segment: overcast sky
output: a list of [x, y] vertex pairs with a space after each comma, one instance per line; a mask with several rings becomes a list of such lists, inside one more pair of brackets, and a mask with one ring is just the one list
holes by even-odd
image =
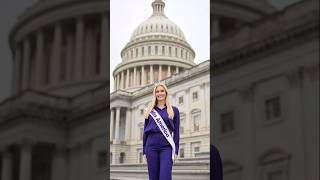
[[[196, 53], [195, 62], [197, 64], [209, 59], [210, 55], [210, 11], [209, 0], [162, 0], [166, 3], [164, 10], [165, 14], [168, 18], [179, 26], [184, 33], [185, 37]], [[110, 56], [111, 60], [110, 65], [110, 91], [113, 92], [113, 79], [112, 72], [117, 64], [121, 63], [120, 53], [124, 46], [128, 43], [132, 33], [138, 25], [149, 18], [152, 14], [153, 10], [151, 4], [155, 0], [110, 0], [110, 7]]]

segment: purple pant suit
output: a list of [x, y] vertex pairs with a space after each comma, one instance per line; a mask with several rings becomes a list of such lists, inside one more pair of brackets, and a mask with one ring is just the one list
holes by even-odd
[[[170, 144], [161, 132], [151, 115], [149, 115], [148, 119], [145, 119], [144, 127], [143, 142], [143, 154], [145, 154], [147, 158], [148, 172], [149, 176], [149, 180], [172, 180], [172, 163], [173, 165], [172, 158], [172, 148]], [[180, 134], [179, 136], [180, 117], [178, 108], [174, 107], [173, 106], [174, 116], [173, 120], [169, 120], [166, 106], [162, 109], [155, 107], [154, 109], [157, 111], [164, 121], [168, 128], [170, 132], [174, 134], [174, 138], [173, 139], [176, 147], [175, 154], [177, 155], [179, 151], [179, 140]]]

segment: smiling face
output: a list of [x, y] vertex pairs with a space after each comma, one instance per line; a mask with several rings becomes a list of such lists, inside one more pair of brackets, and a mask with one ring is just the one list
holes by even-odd
[[155, 90], [155, 94], [157, 101], [165, 101], [166, 99], [166, 91], [164, 87], [160, 85], [161, 86], [158, 86]]

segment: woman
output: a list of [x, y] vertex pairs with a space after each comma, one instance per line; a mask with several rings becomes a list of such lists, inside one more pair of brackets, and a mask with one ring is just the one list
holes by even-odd
[[153, 98], [151, 102], [149, 107], [145, 111], [145, 118], [143, 140], [143, 154], [147, 161], [148, 168], [149, 180], [172, 180], [172, 166], [178, 154], [179, 150], [179, 129], [180, 123], [179, 110], [175, 107], [170, 104], [168, 98], [168, 91], [167, 87], [163, 84], [158, 84], [154, 86], [153, 94]]

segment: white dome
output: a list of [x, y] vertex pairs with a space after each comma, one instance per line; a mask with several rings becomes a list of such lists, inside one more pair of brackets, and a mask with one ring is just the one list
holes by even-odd
[[134, 31], [132, 35], [130, 40], [132, 40], [143, 37], [143, 36], [154, 35], [163, 35], [175, 37], [185, 41], [185, 37], [184, 34], [180, 28], [173, 22], [166, 17], [164, 16], [155, 16], [153, 15], [145, 21], [138, 26]]

